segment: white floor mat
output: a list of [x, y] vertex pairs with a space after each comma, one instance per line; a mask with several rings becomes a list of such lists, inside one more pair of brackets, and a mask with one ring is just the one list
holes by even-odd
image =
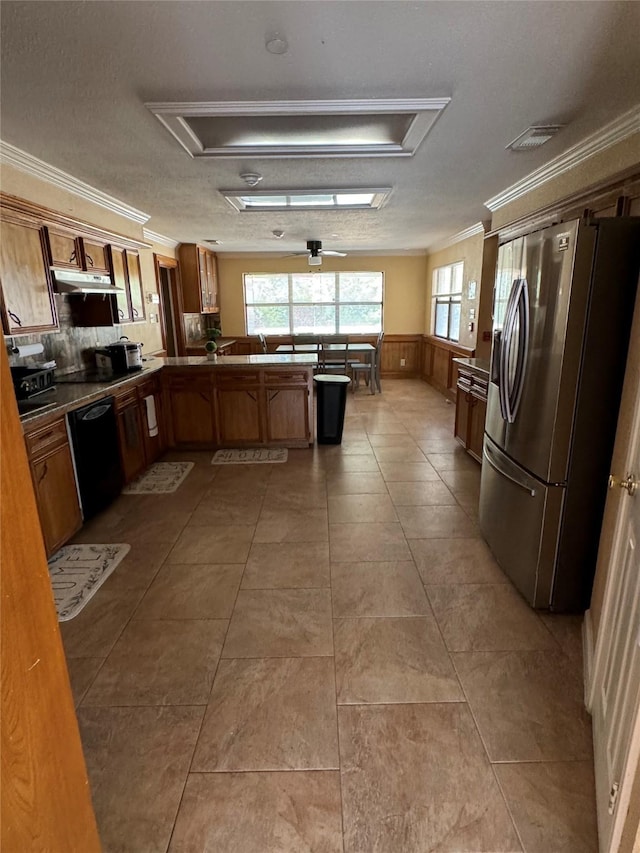
[[152, 464], [142, 475], [123, 489], [123, 494], [143, 494], [150, 493], [165, 494], [175, 492], [194, 466], [193, 462], [162, 462]]
[[77, 544], [62, 547], [49, 561], [49, 570], [59, 622], [68, 621], [78, 614], [130, 550], [130, 544], [117, 544], [95, 545]]

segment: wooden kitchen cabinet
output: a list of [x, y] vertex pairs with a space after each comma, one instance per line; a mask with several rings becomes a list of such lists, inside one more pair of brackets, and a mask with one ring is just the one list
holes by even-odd
[[261, 389], [257, 388], [237, 389], [225, 387], [216, 389], [216, 398], [218, 418], [219, 443], [224, 446], [241, 446], [261, 444], [263, 440], [263, 436], [261, 420]]
[[80, 237], [80, 243], [82, 252], [83, 264], [83, 269], [88, 272], [107, 275], [110, 274], [108, 244]]
[[182, 286], [183, 304], [184, 313], [215, 313], [219, 311], [218, 301], [217, 258], [215, 254], [209, 250], [196, 244], [181, 244], [178, 253]]
[[163, 402], [166, 412], [165, 419], [170, 432], [170, 441], [171, 445], [203, 446], [210, 447], [215, 444], [214, 405], [214, 391], [211, 373], [207, 371], [198, 377], [193, 370], [170, 372], [164, 379], [164, 389]]
[[25, 435], [31, 472], [45, 546], [48, 556], [54, 553], [79, 530], [82, 524], [82, 518], [76, 486], [71, 450], [68, 439], [64, 417], [31, 431]]
[[119, 437], [120, 453], [125, 485], [137, 478], [146, 468], [145, 444], [142, 413], [136, 387], [116, 397], [115, 405]]
[[141, 322], [145, 320], [144, 297], [142, 286], [139, 257], [138, 253], [133, 251], [109, 246], [109, 261], [111, 269], [112, 281], [119, 290], [116, 296], [117, 305], [118, 323], [123, 324], [134, 322]]
[[458, 371], [456, 402], [455, 430], [455, 436], [465, 448], [470, 455], [482, 464], [482, 456], [488, 382], [488, 371], [463, 363], [467, 360], [456, 360]]
[[0, 282], [2, 289], [2, 315], [4, 334], [19, 335], [26, 333], [59, 331], [59, 327], [49, 267], [45, 262], [46, 251], [43, 230], [39, 225], [7, 220], [3, 215], [0, 248]]
[[[150, 465], [161, 456], [166, 446], [163, 413], [161, 382], [157, 375], [139, 384], [138, 390], [145, 448], [146, 466]], [[152, 397], [154, 402], [157, 430], [157, 436], [150, 435], [148, 413], [146, 401], [147, 397]]]
[[45, 233], [49, 264], [59, 269], [68, 269], [82, 271], [82, 254], [78, 235], [63, 229], [47, 226]]
[[266, 388], [266, 407], [267, 441], [271, 443], [286, 443], [292, 441], [308, 441], [309, 429], [309, 421], [307, 401], [308, 394], [305, 389], [295, 388]]

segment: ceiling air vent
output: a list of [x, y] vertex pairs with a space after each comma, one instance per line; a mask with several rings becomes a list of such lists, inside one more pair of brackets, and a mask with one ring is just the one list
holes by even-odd
[[555, 135], [564, 125], [547, 125], [545, 126], [532, 126], [528, 128], [514, 140], [506, 146], [506, 149], [517, 151], [529, 150], [540, 146], [544, 144]]

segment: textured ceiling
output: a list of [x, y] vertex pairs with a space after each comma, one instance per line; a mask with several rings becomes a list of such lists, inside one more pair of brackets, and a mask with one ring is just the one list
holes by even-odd
[[[130, 2], [4, 2], [2, 6], [2, 75], [1, 127], [2, 139], [151, 215], [147, 228], [184, 242], [218, 238], [221, 252], [302, 250], [308, 238], [322, 239], [326, 247], [349, 251], [421, 249], [490, 216], [483, 202], [640, 102], [640, 2], [371, 2]], [[450, 103], [413, 157], [400, 159], [192, 160], [143, 105], [150, 101], [188, 101], [399, 98], [452, 97]], [[216, 189], [245, 188], [238, 175], [249, 170], [264, 175], [259, 189], [323, 187], [393, 186], [393, 196], [381, 211], [235, 214]], [[568, 126], [540, 150], [522, 153], [505, 152], [504, 146], [531, 124], [562, 123]], [[278, 32], [290, 47], [284, 56], [265, 51], [265, 38]], [[285, 237], [277, 243], [270, 232], [283, 229]]]

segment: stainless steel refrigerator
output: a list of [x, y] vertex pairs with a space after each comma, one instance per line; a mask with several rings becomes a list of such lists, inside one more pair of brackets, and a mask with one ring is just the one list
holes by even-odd
[[480, 527], [501, 568], [534, 608], [579, 612], [588, 607], [595, 566], [640, 267], [640, 217], [565, 222], [506, 242], [499, 250], [494, 296], [494, 325], [480, 496]]

